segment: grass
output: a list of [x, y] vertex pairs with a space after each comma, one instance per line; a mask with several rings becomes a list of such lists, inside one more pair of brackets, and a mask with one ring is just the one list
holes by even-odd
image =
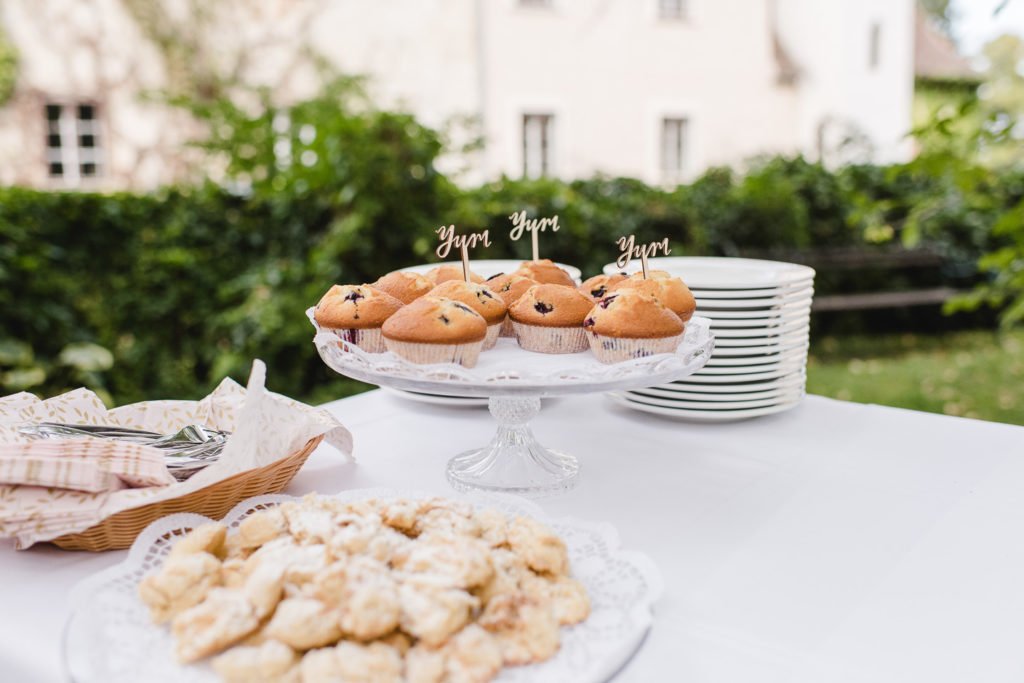
[[808, 369], [808, 392], [850, 401], [901, 407], [937, 413], [1024, 425], [1024, 330], [1001, 333], [989, 331], [970, 331], [931, 336], [906, 334], [878, 336], [827, 337], [817, 340], [812, 348]]

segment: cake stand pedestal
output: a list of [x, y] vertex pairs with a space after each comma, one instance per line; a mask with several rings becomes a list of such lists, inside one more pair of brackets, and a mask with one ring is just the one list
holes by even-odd
[[708, 319], [695, 316], [687, 325], [683, 341], [675, 353], [654, 355], [607, 365], [599, 363], [590, 352], [563, 355], [541, 354], [524, 351], [511, 339], [500, 339], [495, 348], [482, 354], [476, 368], [468, 369], [454, 364], [416, 365], [390, 354], [368, 354], [329, 331], [319, 330], [314, 341], [325, 364], [344, 376], [385, 387], [439, 395], [488, 398], [490, 412], [498, 423], [497, 432], [488, 445], [456, 455], [446, 464], [447, 481], [459, 491], [480, 490], [539, 497], [570, 489], [577, 483], [580, 467], [576, 457], [549, 449], [537, 441], [528, 424], [540, 411], [542, 397], [627, 390], [663, 384], [688, 376], [703, 367], [715, 346]]

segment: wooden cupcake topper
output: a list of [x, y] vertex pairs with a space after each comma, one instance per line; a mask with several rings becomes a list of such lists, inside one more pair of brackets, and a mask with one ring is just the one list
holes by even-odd
[[469, 256], [469, 248], [475, 248], [478, 242], [485, 247], [490, 247], [489, 230], [484, 230], [477, 233], [471, 233], [464, 235], [456, 235], [454, 224], [440, 227], [435, 231], [438, 235], [440, 243], [435, 252], [438, 257], [443, 260], [447, 258], [453, 247], [460, 251], [465, 281], [470, 281]]
[[509, 216], [513, 226], [509, 234], [512, 241], [518, 241], [522, 236], [524, 231], [531, 232], [533, 261], [539, 260], [539, 256], [538, 233], [544, 231], [550, 227], [552, 231], [558, 231], [559, 228], [557, 215], [550, 218], [546, 218], [528, 219], [525, 209]]
[[633, 258], [640, 257], [642, 270], [644, 280], [648, 279], [648, 258], [656, 255], [659, 251], [664, 255], [668, 255], [670, 251], [668, 238], [655, 242], [637, 245], [634, 234], [618, 238], [617, 243], [621, 253], [616, 262], [617, 267], [624, 270]]

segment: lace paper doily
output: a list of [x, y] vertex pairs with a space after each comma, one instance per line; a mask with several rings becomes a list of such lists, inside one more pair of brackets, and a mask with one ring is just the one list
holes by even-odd
[[[593, 605], [590, 617], [581, 624], [561, 629], [562, 646], [553, 659], [535, 665], [505, 668], [495, 680], [500, 683], [595, 683], [607, 680], [618, 671], [638, 647], [652, 622], [651, 608], [663, 590], [659, 571], [646, 555], [621, 550], [617, 532], [610, 525], [579, 521], [571, 518], [549, 519], [537, 505], [520, 498], [497, 494], [468, 494], [448, 496], [509, 514], [531, 516], [551, 526], [566, 541], [574, 577], [584, 583]], [[181, 666], [173, 655], [173, 640], [168, 627], [154, 625], [136, 592], [139, 581], [161, 564], [174, 541], [188, 530], [211, 520], [199, 515], [185, 513], [168, 516], [152, 524], [139, 535], [123, 562], [83, 581], [72, 591], [72, 615], [64, 633], [64, 661], [70, 679], [80, 683], [212, 683], [219, 680], [208, 665]], [[233, 528], [254, 511], [296, 498], [283, 495], [266, 495], [241, 502], [222, 521]], [[334, 497], [349, 500], [434, 497], [428, 494], [387, 489], [364, 489], [342, 492]]]
[[714, 349], [714, 337], [710, 330], [710, 320], [696, 315], [687, 323], [683, 340], [675, 353], [658, 354], [611, 364], [600, 363], [589, 351], [572, 354], [543, 354], [522, 350], [513, 339], [501, 338], [494, 349], [482, 353], [476, 366], [470, 369], [451, 363], [420, 365], [408, 362], [391, 353], [368, 353], [317, 325], [311, 307], [306, 314], [317, 331], [314, 342], [323, 361], [337, 373], [368, 382], [408, 389], [461, 391], [488, 395], [534, 389], [560, 393], [579, 391], [600, 391], [626, 387], [622, 383], [644, 386], [663, 383], [692, 373], [703, 367]]

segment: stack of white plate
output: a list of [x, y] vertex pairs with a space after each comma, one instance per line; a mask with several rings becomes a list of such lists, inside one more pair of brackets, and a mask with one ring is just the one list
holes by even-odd
[[[749, 418], [784, 411], [798, 404], [804, 396], [814, 270], [802, 265], [751, 259], [694, 257], [651, 258], [650, 269], [664, 270], [683, 278], [697, 298], [697, 314], [711, 318], [716, 347], [706, 366], [695, 374], [670, 384], [615, 394], [613, 399], [633, 409], [695, 421], [725, 421]], [[603, 269], [608, 273], [620, 270], [613, 263]], [[629, 270], [639, 270], [639, 263], [631, 264]]]

